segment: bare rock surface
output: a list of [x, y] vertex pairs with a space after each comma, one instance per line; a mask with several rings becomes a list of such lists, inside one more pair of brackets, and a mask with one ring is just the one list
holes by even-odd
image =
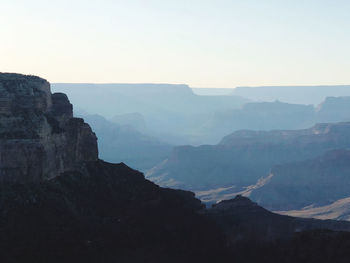
[[63, 172], [73, 170], [83, 162], [88, 161], [94, 161], [98, 159], [97, 140], [89, 125], [84, 123], [83, 119], [73, 118], [72, 107], [66, 95], [61, 93], [51, 94], [50, 85], [47, 81], [38, 77], [6, 73], [0, 73], [0, 180], [13, 182], [38, 181], [54, 178]]

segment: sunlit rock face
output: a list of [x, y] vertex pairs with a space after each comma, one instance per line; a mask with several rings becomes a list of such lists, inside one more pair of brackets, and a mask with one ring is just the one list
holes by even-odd
[[35, 76], [27, 76], [18, 74], [0, 73], [0, 181], [20, 182], [44, 180], [59, 176], [62, 172], [77, 169], [85, 161], [98, 160], [97, 139], [89, 125], [84, 123], [83, 119], [73, 118], [72, 107], [66, 95], [61, 93], [51, 94], [50, 85], [47, 81]]

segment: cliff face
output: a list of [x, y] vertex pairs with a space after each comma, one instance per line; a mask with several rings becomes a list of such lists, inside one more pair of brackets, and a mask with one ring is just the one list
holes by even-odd
[[0, 73], [0, 180], [16, 182], [39, 181], [55, 177], [63, 172], [76, 169], [83, 161], [93, 161], [98, 159], [97, 139], [88, 124], [84, 123], [83, 119], [73, 118], [72, 107], [66, 95], [58, 93], [51, 95], [50, 85], [47, 81], [38, 77], [4, 73]]

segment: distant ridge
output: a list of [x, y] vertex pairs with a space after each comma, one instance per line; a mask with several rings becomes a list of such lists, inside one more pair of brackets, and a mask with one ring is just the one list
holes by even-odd
[[301, 85], [299, 86], [264, 86], [250, 87], [244, 86], [238, 87], [230, 94], [232, 95], [241, 96], [252, 100], [259, 101], [272, 101], [279, 100], [283, 102], [303, 104], [312, 104], [316, 105], [322, 102], [326, 97], [337, 96], [350, 96], [350, 85], [319, 85], [315, 86]]

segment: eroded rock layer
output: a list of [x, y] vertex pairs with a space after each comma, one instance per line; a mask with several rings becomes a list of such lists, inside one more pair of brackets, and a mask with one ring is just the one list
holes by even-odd
[[73, 118], [72, 107], [66, 95], [59, 93], [51, 94], [50, 85], [47, 81], [38, 77], [6, 73], [0, 73], [0, 181], [24, 182], [31, 181], [38, 181], [53, 178], [66, 171], [75, 170], [85, 161], [94, 161], [98, 159], [97, 140], [89, 125], [84, 123], [83, 119]]

